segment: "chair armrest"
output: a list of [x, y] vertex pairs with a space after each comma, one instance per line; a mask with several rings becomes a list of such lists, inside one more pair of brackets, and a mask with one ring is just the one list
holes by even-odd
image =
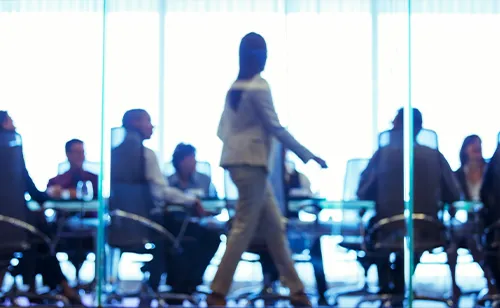
[[169, 231], [159, 224], [145, 217], [135, 214], [121, 210], [117, 209], [108, 214], [112, 217], [117, 217], [129, 219], [137, 222], [154, 230], [169, 239], [173, 242], [175, 243], [176, 239]]

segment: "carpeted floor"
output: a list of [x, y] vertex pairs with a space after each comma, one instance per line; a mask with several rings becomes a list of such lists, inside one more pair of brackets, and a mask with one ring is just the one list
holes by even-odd
[[[333, 291], [345, 285], [355, 285], [364, 279], [363, 269], [355, 261], [355, 255], [351, 253], [346, 253], [336, 246], [336, 239], [332, 237], [324, 237], [321, 241], [325, 259], [324, 263], [327, 279]], [[416, 272], [416, 282], [415, 289], [418, 294], [441, 296], [449, 292], [451, 284], [449, 268], [444, 263], [447, 257], [443, 254], [437, 255], [424, 255], [422, 259], [423, 264], [418, 266]], [[481, 270], [477, 264], [471, 262], [472, 260], [465, 250], [461, 250], [457, 270], [457, 281], [463, 292], [478, 291], [484, 288], [486, 284]], [[137, 288], [142, 275], [140, 270], [141, 262], [150, 257], [130, 254], [124, 254], [118, 269], [119, 276], [122, 282], [120, 287], [125, 290], [132, 290]], [[245, 287], [252, 286], [259, 287], [262, 276], [259, 262], [241, 262], [235, 275], [235, 281], [232, 291]], [[315, 293], [315, 286], [314, 275], [311, 264], [305, 263], [297, 263], [296, 267], [309, 292]], [[89, 281], [93, 278], [94, 266], [92, 255], [90, 255], [80, 273], [80, 280]], [[74, 267], [68, 263], [65, 255], [61, 254], [59, 257], [64, 273], [73, 282], [76, 277]], [[206, 271], [205, 279], [207, 286], [215, 273], [217, 265], [224, 248], [223, 243], [212, 264]], [[354, 307], [359, 299], [355, 297], [346, 297], [339, 300], [340, 307]], [[376, 286], [377, 282], [376, 268], [372, 266], [368, 272], [367, 278], [370, 285]], [[474, 296], [463, 296], [460, 303], [460, 307], [473, 307], [474, 301]], [[443, 304], [424, 302], [415, 302], [414, 307], [445, 307]], [[128, 299], [122, 302], [121, 307], [137, 307], [138, 299]], [[92, 307], [95, 302], [95, 295], [84, 295], [84, 303]], [[13, 282], [9, 276], [6, 280], [6, 287]], [[362, 307], [379, 307], [376, 303]], [[286, 303], [280, 303], [276, 306], [286, 307]], [[263, 307], [263, 303], [257, 303], [257, 307]], [[231, 306], [238, 306], [233, 302]]]

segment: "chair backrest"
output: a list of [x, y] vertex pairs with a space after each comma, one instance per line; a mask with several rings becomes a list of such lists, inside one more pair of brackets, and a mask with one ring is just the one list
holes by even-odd
[[[428, 147], [432, 149], [438, 149], [438, 137], [435, 131], [426, 129], [422, 129], [417, 136], [416, 141], [417, 144]], [[400, 131], [391, 130], [387, 130], [379, 134], [379, 148], [388, 146], [392, 142], [396, 141], [397, 142], [403, 142], [401, 138], [405, 135]]]
[[[85, 161], [83, 164], [83, 170], [94, 174], [99, 175], [100, 171], [100, 163], [96, 162]], [[66, 161], [58, 164], [58, 174], [62, 174], [66, 172], [70, 169], [70, 165], [68, 161]]]
[[155, 205], [154, 204], [149, 185], [145, 179], [145, 166], [144, 153], [145, 149], [138, 134], [134, 132], [130, 132], [124, 133], [124, 128], [114, 128], [112, 131], [112, 138], [110, 188], [109, 211], [112, 218], [108, 233], [108, 242], [110, 246], [124, 249], [134, 247], [140, 247], [153, 240], [154, 234], [151, 229], [139, 221], [115, 216], [113, 214], [116, 210], [148, 218]]
[[[368, 233], [369, 242], [373, 250], [380, 250], [388, 252], [404, 252], [405, 237], [407, 233], [406, 218], [404, 214], [399, 214], [394, 216], [388, 217], [380, 220], [372, 226]], [[422, 252], [445, 246], [447, 241], [446, 234], [446, 229], [443, 223], [437, 218], [420, 213], [413, 213], [414, 239], [414, 252]]]
[[[404, 147], [401, 132], [391, 132], [391, 138], [389, 143], [381, 144], [378, 151], [376, 197], [376, 207], [377, 216], [382, 217], [389, 217], [403, 213], [404, 209]], [[437, 214], [441, 200], [441, 179], [442, 172], [441, 157], [439, 151], [426, 145], [418, 144], [414, 144], [414, 183], [413, 187], [414, 195], [414, 211], [432, 216]], [[437, 137], [431, 139], [432, 131], [428, 131], [426, 140], [437, 140]], [[437, 146], [437, 142], [429, 145]], [[378, 140], [385, 140], [382, 137]]]
[[352, 159], [348, 161], [346, 167], [346, 171], [344, 180], [343, 201], [352, 201], [357, 200], [357, 191], [359, 184], [360, 177], [362, 173], [366, 168], [370, 159], [364, 159], [358, 158], [360, 159]]
[[[28, 217], [28, 209], [26, 205], [25, 194], [27, 186], [26, 178], [27, 173], [23, 156], [22, 145], [22, 140], [20, 136], [14, 132], [0, 132], [0, 215], [14, 218], [22, 221], [26, 221]], [[0, 251], [7, 253], [14, 252], [22, 249], [28, 238], [28, 233], [24, 230], [6, 221], [0, 221]]]
[[[206, 175], [211, 178], [212, 176], [212, 171], [211, 164], [208, 162], [202, 161], [198, 161], [196, 165], [196, 171], [202, 174]], [[164, 175], [167, 177], [172, 175], [175, 173], [175, 169], [172, 162], [171, 161], [164, 164]]]
[[[369, 159], [363, 159], [359, 158], [349, 160], [346, 165], [346, 171], [344, 180], [343, 201], [354, 201], [358, 200], [357, 193], [361, 174], [365, 170], [367, 165], [368, 165]], [[368, 216], [366, 210], [358, 209], [349, 208], [347, 209], [342, 209], [342, 219], [340, 225], [340, 234], [344, 237], [344, 241], [350, 241], [355, 238], [357, 240], [362, 236], [360, 228], [360, 224], [365, 223], [361, 220]], [[370, 212], [370, 218], [374, 214]]]

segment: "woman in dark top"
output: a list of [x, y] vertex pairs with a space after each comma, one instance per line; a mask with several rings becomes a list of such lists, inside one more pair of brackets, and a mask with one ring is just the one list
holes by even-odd
[[[462, 192], [462, 200], [467, 201], [479, 202], [481, 200], [480, 195], [481, 188], [487, 164], [482, 153], [482, 142], [479, 136], [475, 135], [470, 135], [464, 139], [459, 155], [461, 166], [455, 173]], [[464, 248], [469, 250], [474, 260], [480, 265], [484, 272], [490, 292], [494, 292], [492, 283], [491, 276], [484, 266], [484, 257], [478, 247], [479, 246], [478, 239], [470, 234], [474, 234], [474, 229], [476, 226], [476, 220], [478, 213], [468, 213], [468, 222], [460, 229], [453, 234], [453, 244], [448, 254], [448, 261], [451, 272], [453, 288], [453, 295], [455, 299], [459, 298], [461, 291], [456, 283], [456, 279], [457, 249]]]
[[[24, 283], [29, 285], [31, 291], [35, 292], [35, 277], [37, 273], [42, 274], [45, 282], [51, 289], [56, 289], [59, 285], [62, 289], [63, 295], [69, 299], [72, 304], [81, 305], [81, 300], [78, 294], [69, 285], [67, 280], [63, 274], [58, 260], [55, 256], [49, 255], [48, 247], [44, 244], [42, 245], [34, 245], [27, 251], [23, 252], [23, 256], [18, 265], [13, 271], [12, 275], [21, 274], [23, 277]], [[32, 199], [41, 205], [49, 199], [49, 194], [39, 191], [30, 177], [25, 165], [23, 157], [22, 167], [25, 180], [25, 191], [28, 192]], [[43, 211], [33, 211], [27, 210], [27, 217], [28, 223], [35, 225], [41, 231], [49, 235], [51, 232], [44, 215]], [[0, 132], [10, 131], [14, 132], [16, 128], [9, 114], [5, 111], [0, 111]], [[0, 274], [2, 281], [6, 272], [5, 268]], [[51, 196], [56, 192], [49, 192]]]

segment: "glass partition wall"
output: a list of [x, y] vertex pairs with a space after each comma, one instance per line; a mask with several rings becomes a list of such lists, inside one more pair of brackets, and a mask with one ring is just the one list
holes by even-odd
[[[19, 265], [3, 280], [5, 288], [16, 293], [13, 283], [29, 285], [34, 294], [44, 292], [42, 286], [49, 285], [53, 289], [59, 289], [73, 304], [78, 302], [77, 289], [95, 293], [96, 266], [97, 212], [103, 213], [98, 201], [103, 189], [98, 180], [103, 178], [100, 173], [101, 151], [102, 93], [104, 10], [104, 1], [42, 1], [8, 0], [0, 2], [0, 109], [8, 112], [23, 140], [23, 152], [27, 170], [37, 188], [42, 191], [52, 187], [51, 200], [39, 205], [35, 202], [45, 198], [33, 193], [33, 188], [29, 189], [31, 200], [27, 197], [30, 215], [41, 218], [27, 221], [50, 236], [54, 250], [36, 250], [38, 245], [35, 241], [13, 265]], [[44, 261], [58, 259], [63, 276], [57, 274], [59, 270], [45, 266]], [[40, 304], [52, 304], [50, 298], [44, 299], [28, 296], [30, 301], [41, 301]], [[86, 296], [82, 299], [85, 304], [92, 304], [93, 297]], [[44, 281], [32, 279], [36, 274], [41, 274]], [[13, 280], [11, 276], [22, 276], [22, 280]], [[46, 206], [43, 211], [38, 211], [40, 205]], [[31, 252], [35, 253], [34, 259], [29, 259]], [[9, 205], [1, 201], [4, 207]]]
[[[203, 206], [211, 210], [222, 240], [203, 276], [203, 286], [209, 287], [225, 249], [227, 225], [237, 193], [229, 176], [219, 165], [221, 143], [216, 134], [226, 94], [238, 73], [238, 49], [241, 38], [248, 32], [257, 31], [267, 40], [268, 62], [262, 75], [271, 87], [274, 105], [283, 125], [310, 150], [327, 161], [329, 168], [323, 171], [313, 163], [304, 164], [290, 151], [284, 151], [288, 198], [282, 213], [288, 220], [287, 236], [299, 274], [314, 302], [354, 306], [361, 300], [381, 300], [370, 296], [378, 290], [392, 294], [394, 302], [405, 298], [411, 303], [439, 289], [437, 301], [455, 300], [459, 289], [467, 293], [466, 276], [481, 277], [480, 268], [464, 264], [466, 250], [456, 248], [457, 258], [438, 249], [421, 249], [416, 224], [423, 224], [414, 196], [420, 189], [421, 145], [444, 154], [439, 166], [454, 170], [463, 166], [462, 141], [468, 135], [476, 134], [483, 139], [484, 157], [491, 157], [498, 144], [494, 124], [496, 92], [497, 45], [494, 40], [500, 0], [471, 1], [309, 0], [238, 1], [222, 0], [187, 1], [177, 0], [0, 0], [0, 110], [8, 110], [23, 138], [25, 164], [36, 186], [43, 191], [49, 186], [62, 186], [61, 199], [50, 201], [44, 213], [50, 226], [68, 223], [62, 217], [71, 217], [81, 227], [56, 235], [60, 244], [55, 254], [70, 285], [85, 291], [84, 303], [136, 305], [120, 298], [117, 281], [126, 281], [137, 287], [149, 275], [147, 270], [157, 245], [144, 245], [144, 250], [115, 249], [107, 242], [112, 228], [140, 214], [114, 205], [108, 214], [108, 201], [112, 190], [112, 150], [126, 141], [126, 132], [118, 137], [124, 113], [131, 109], [145, 109], [151, 117], [154, 133], [143, 145], [154, 152], [166, 181], [173, 185], [179, 168], [174, 153], [179, 143], [191, 144], [196, 150], [196, 170], [211, 179], [210, 198], [201, 197]], [[363, 170], [386, 161], [399, 165], [394, 198], [406, 206], [387, 223], [401, 231], [394, 247], [380, 247], [373, 231], [383, 227], [380, 182], [375, 182], [375, 194], [362, 194]], [[287, 294], [278, 278], [272, 279], [273, 264], [266, 261], [266, 253], [252, 248], [245, 252], [235, 274], [230, 297], [248, 300], [270, 285], [271, 296]], [[456, 214], [443, 205], [436, 219], [450, 230], [464, 230], [456, 226], [473, 221], [472, 204], [457, 205]], [[99, 185], [86, 178], [64, 180], [64, 174], [75, 169], [75, 161], [81, 160], [85, 150], [83, 169], [97, 175]], [[388, 264], [399, 269], [397, 279], [386, 282], [378, 269]], [[77, 234], [93, 243], [74, 247], [63, 236]], [[162, 221], [151, 220], [148, 226], [164, 235]], [[452, 260], [458, 259], [459, 275], [449, 274]], [[422, 120], [424, 129], [414, 139], [415, 123]], [[85, 147], [67, 145], [71, 139], [82, 140]], [[420, 109], [422, 118], [415, 119], [411, 107]], [[88, 181], [95, 193], [89, 201]], [[372, 261], [383, 256], [388, 262]], [[395, 120], [401, 107], [400, 124]], [[439, 203], [453, 203], [453, 197]], [[393, 146], [399, 135], [400, 147]], [[48, 181], [59, 174], [59, 180]]]

